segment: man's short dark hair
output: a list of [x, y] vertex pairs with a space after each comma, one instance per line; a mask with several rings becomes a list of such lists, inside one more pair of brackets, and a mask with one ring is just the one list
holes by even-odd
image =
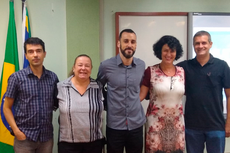
[[153, 46], [154, 55], [159, 59], [162, 60], [162, 47], [166, 44], [167, 44], [169, 48], [173, 50], [175, 49], [176, 51], [176, 55], [175, 60], [177, 60], [183, 55], [183, 51], [182, 46], [179, 41], [178, 39], [173, 36], [168, 35], [164, 35], [166, 36], [161, 37]]
[[208, 36], [208, 41], [211, 42], [211, 36], [209, 32], [202, 30], [203, 31], [199, 31], [194, 35], [193, 39], [193, 43], [194, 43], [195, 37], [201, 36], [205, 35]]
[[43, 49], [44, 53], [45, 51], [45, 44], [40, 38], [36, 37], [30, 37], [32, 38], [28, 38], [24, 43], [24, 52], [26, 55], [26, 45], [28, 44], [37, 45], [41, 45]]
[[125, 32], [130, 33], [134, 33], [136, 36], [136, 33], [131, 29], [125, 29], [121, 31], [119, 35], [119, 41], [121, 38], [123, 33]]

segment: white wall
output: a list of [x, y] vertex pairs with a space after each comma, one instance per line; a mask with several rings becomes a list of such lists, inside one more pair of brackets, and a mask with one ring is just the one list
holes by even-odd
[[[59, 80], [63, 80], [67, 78], [67, 64], [66, 29], [66, 0], [27, 0], [27, 6], [29, 14], [31, 31], [31, 35], [41, 38], [45, 43], [46, 50], [47, 52], [46, 57], [44, 62], [44, 66], [48, 69], [54, 72], [59, 76]], [[0, 72], [1, 72], [4, 59], [6, 39], [7, 35], [8, 24], [9, 16], [9, 0], [0, 0], [0, 61]], [[15, 12], [15, 18], [17, 34], [18, 45], [20, 68], [22, 67], [22, 24], [22, 7], [21, 0], [15, 0], [14, 4]], [[57, 153], [57, 145], [58, 125], [57, 121], [58, 113], [55, 111], [54, 116], [53, 124], [55, 129], [54, 134], [55, 134], [54, 141], [55, 139], [53, 153]]]
[[[28, 0], [27, 5], [28, 10], [30, 19], [31, 35], [41, 38], [45, 42], [46, 52], [47, 50], [47, 55], [44, 62], [45, 67], [55, 72], [58, 76], [61, 81], [66, 78], [67, 67], [66, 62], [67, 61], [66, 56], [67, 53], [66, 48], [66, 13], [65, 0]], [[4, 60], [5, 48], [7, 34], [9, 15], [9, 0], [0, 0], [0, 60], [0, 71], [2, 68], [2, 64]], [[15, 18], [17, 34], [19, 56], [20, 68], [22, 64], [22, 28], [21, 24], [22, 16], [22, 9], [21, 0], [15, 0]]]
[[[102, 7], [103, 13], [103, 21], [101, 21], [104, 29], [102, 33], [103, 37], [101, 38], [103, 43], [102, 49], [101, 51], [104, 55], [102, 60], [103, 60], [115, 55], [115, 12], [230, 12], [230, 1], [228, 0], [223, 0], [219, 1], [215, 0], [174, 0], [161, 0], [142, 0], [144, 1], [136, 0], [101, 0], [103, 4], [103, 9]], [[138, 38], [138, 33], [137, 36]], [[137, 44], [138, 46], [138, 41]]]

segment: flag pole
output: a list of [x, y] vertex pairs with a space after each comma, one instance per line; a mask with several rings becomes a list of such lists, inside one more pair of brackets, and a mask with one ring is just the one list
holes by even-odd
[[[28, 11], [26, 5], [26, 0], [22, 0], [22, 7], [23, 5], [22, 11], [23, 9], [22, 14], [22, 35], [23, 45], [21, 46], [24, 46], [24, 43], [27, 39], [31, 37], [30, 29], [29, 16]], [[25, 56], [24, 51], [24, 47], [22, 49], [23, 55], [22, 53], [23, 57], [23, 68], [25, 68], [29, 66], [29, 63]]]
[[23, 18], [23, 12], [24, 4], [26, 0], [22, 0], [22, 20]]

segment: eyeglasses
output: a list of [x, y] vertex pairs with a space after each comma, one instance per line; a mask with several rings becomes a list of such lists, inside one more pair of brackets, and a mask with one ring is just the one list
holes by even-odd
[[171, 77], [170, 90], [173, 90], [174, 86], [174, 83], [176, 79], [172, 76]]

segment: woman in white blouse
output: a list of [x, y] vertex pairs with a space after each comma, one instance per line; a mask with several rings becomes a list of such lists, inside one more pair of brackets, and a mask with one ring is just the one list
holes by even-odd
[[69, 78], [59, 83], [58, 84], [58, 93], [60, 116], [60, 129], [58, 147], [58, 153], [101, 153], [104, 143], [104, 138], [102, 132], [102, 121], [103, 103], [102, 88], [100, 84], [90, 77], [92, 68], [92, 63], [91, 58], [87, 55], [83, 54], [76, 57], [71, 73]]

